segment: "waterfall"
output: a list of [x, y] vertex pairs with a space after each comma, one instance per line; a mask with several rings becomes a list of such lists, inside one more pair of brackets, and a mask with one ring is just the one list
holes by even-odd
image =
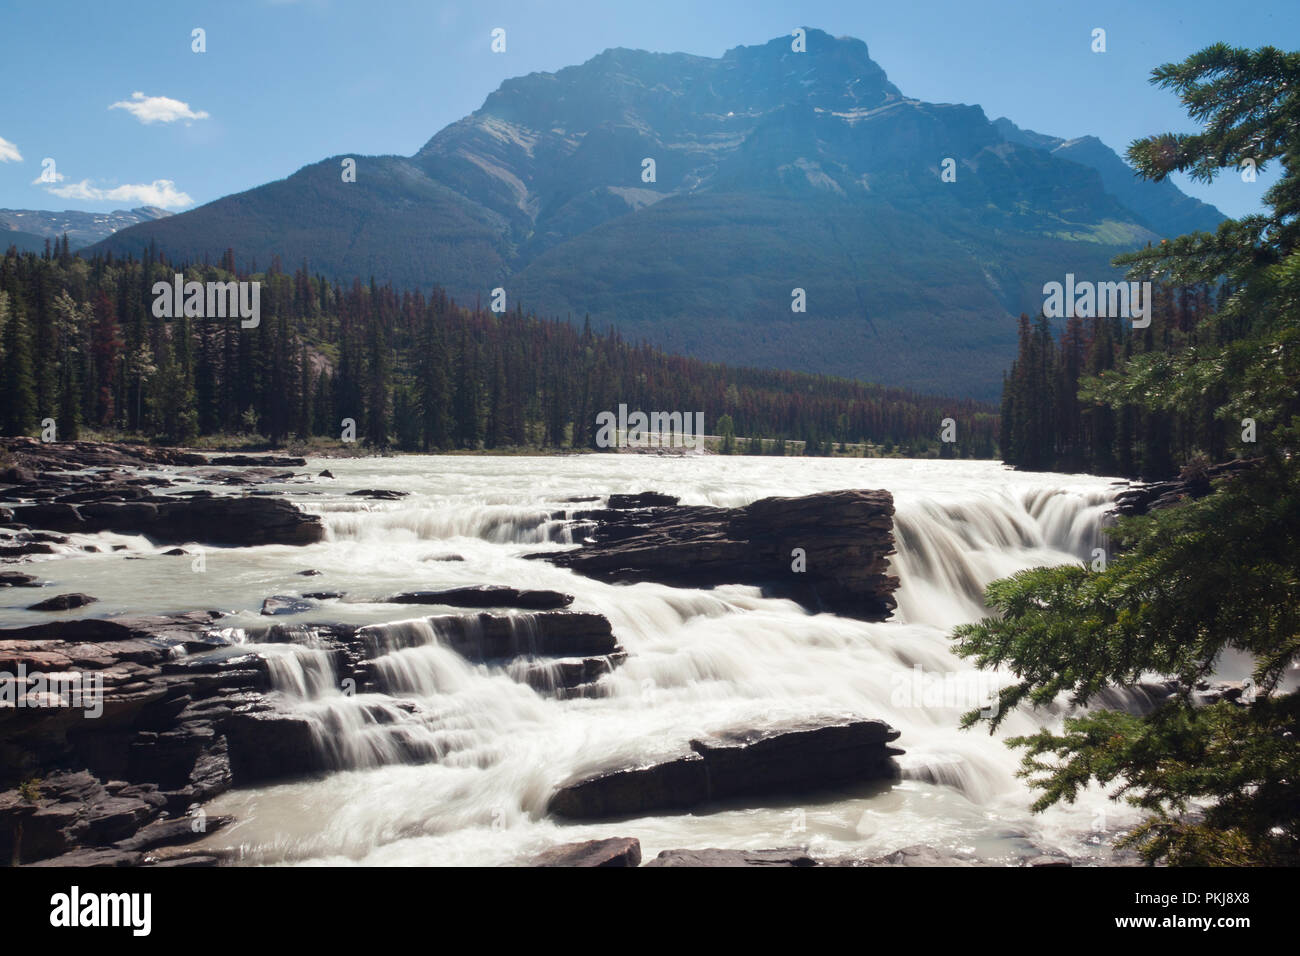
[[[340, 687], [329, 650], [313, 646], [309, 629], [286, 645], [259, 645], [285, 707], [311, 720], [321, 752], [340, 771], [325, 778], [226, 794], [212, 812], [235, 812], [265, 860], [348, 858], [368, 862], [502, 863], [561, 839], [638, 835], [647, 854], [671, 846], [779, 846], [798, 841], [826, 854], [883, 852], [924, 842], [980, 848], [994, 855], [1029, 837], [1079, 851], [1115, 829], [1131, 811], [1089, 790], [1074, 805], [1031, 816], [1032, 793], [1016, 775], [1020, 758], [1002, 739], [1059, 723], [1069, 705], [1010, 713], [996, 736], [957, 728], [962, 713], [987, 706], [1012, 675], [978, 670], [951, 650], [952, 626], [987, 615], [981, 595], [989, 581], [1035, 565], [1090, 561], [1112, 490], [1103, 479], [1012, 472], [988, 462], [941, 462], [580, 456], [512, 460], [509, 475], [471, 458], [402, 458], [382, 463], [330, 462], [344, 488], [397, 488], [410, 493], [399, 501], [359, 502], [342, 494], [312, 505], [325, 513], [331, 534], [311, 559], [334, 587], [363, 586], [369, 593], [490, 583], [565, 591], [575, 596], [574, 609], [604, 613], [628, 657], [596, 680], [600, 693], [570, 698], [553, 692], [562, 664], [531, 654], [529, 614], [512, 616], [514, 659], [480, 661], [473, 652], [477, 611], [431, 610], [429, 615], [394, 621], [392, 605], [343, 605], [361, 626], [368, 679], [351, 693]], [[817, 613], [742, 585], [705, 590], [600, 583], [523, 556], [564, 543], [575, 494], [659, 490], [690, 504], [738, 505], [772, 494], [796, 495], [844, 487], [884, 487], [894, 492], [898, 611], [889, 622], [870, 623]], [[901, 731], [900, 783], [806, 800], [807, 832], [789, 834], [789, 801], [691, 815], [562, 827], [544, 813], [553, 788], [572, 775], [663, 757], [703, 734], [837, 714], [883, 719]], [[273, 807], [312, 805], [311, 821], [291, 822]], [[463, 554], [462, 562], [428, 562], [430, 552]], [[1118, 694], [1111, 702], [1143, 706], [1134, 695]]]
[[991, 581], [1030, 566], [1058, 564], [1071, 555], [1081, 563], [1092, 560], [1093, 549], [1105, 545], [1100, 531], [1102, 514], [1111, 506], [1111, 494], [1101, 490], [1082, 493], [1050, 489], [1032, 489], [1018, 495], [1010, 492], [986, 492], [977, 498], [948, 502], [933, 499], [900, 505], [895, 516], [896, 554], [891, 562], [893, 571], [900, 579], [898, 611], [901, 620], [943, 627], [984, 616], [983, 589]]

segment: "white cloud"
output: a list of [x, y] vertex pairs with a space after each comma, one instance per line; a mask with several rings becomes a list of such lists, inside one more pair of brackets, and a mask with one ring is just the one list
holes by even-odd
[[207, 111], [193, 111], [187, 103], [164, 96], [147, 96], [142, 92], [137, 91], [132, 93], [132, 99], [115, 102], [108, 109], [124, 109], [131, 113], [144, 124], [151, 124], [156, 122], [169, 123], [179, 120], [195, 120], [209, 118]]
[[[50, 180], [42, 178], [46, 173], [43, 171], [41, 176], [31, 182], [31, 185], [43, 186], [48, 184]], [[66, 177], [61, 173], [56, 170], [54, 172], [54, 182], [60, 182], [64, 181]]]
[[16, 145], [0, 137], [0, 162], [8, 162], [13, 161], [18, 162], [22, 162], [22, 157]]
[[109, 189], [102, 189], [92, 186], [88, 179], [64, 186], [47, 186], [47, 192], [65, 199], [92, 201], [112, 201], [129, 202], [168, 208], [191, 205], [194, 201], [189, 195], [176, 189], [173, 181], [161, 179], [148, 184], [128, 184]]

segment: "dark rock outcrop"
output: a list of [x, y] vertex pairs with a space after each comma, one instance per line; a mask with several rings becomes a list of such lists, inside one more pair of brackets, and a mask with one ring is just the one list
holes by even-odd
[[1115, 497], [1114, 513], [1121, 516], [1145, 515], [1153, 510], [1159, 510], [1176, 505], [1184, 500], [1203, 497], [1211, 492], [1213, 480], [1231, 477], [1255, 466], [1258, 459], [1235, 459], [1227, 462], [1188, 471], [1177, 479], [1133, 485], [1119, 492]]
[[[484, 613], [465, 615], [445, 615], [426, 618], [441, 641], [467, 659], [478, 662], [505, 661], [513, 659], [601, 657], [621, 653], [609, 622], [603, 615], [587, 612], [550, 611], [512, 616], [501, 616]], [[344, 658], [358, 661], [426, 642], [424, 634], [386, 625], [369, 625], [353, 630], [336, 626], [326, 639], [327, 645], [338, 647]], [[258, 639], [274, 639], [272, 631]], [[358, 671], [359, 686], [366, 686]]]
[[687, 753], [649, 766], [615, 769], [565, 783], [549, 800], [548, 811], [558, 816], [579, 819], [595, 819], [694, 807], [717, 800], [792, 794], [894, 776], [896, 772], [892, 758], [904, 752], [889, 745], [900, 733], [881, 721], [837, 718], [757, 731], [734, 732], [691, 741]]
[[[867, 620], [885, 620], [893, 610], [898, 579], [888, 574], [888, 555], [893, 552], [893, 497], [886, 491], [843, 490], [791, 498], [766, 498], [736, 509], [701, 506], [661, 506], [577, 513], [574, 521], [595, 523], [584, 547], [575, 550], [529, 555], [610, 583], [648, 581], [683, 587], [709, 587], [726, 584], [760, 585], [773, 595], [791, 598], [808, 607]], [[616, 498], [644, 500], [642, 496], [610, 496]]]
[[[651, 507], [677, 506], [680, 498], [652, 491], [633, 494], [611, 494], [608, 499], [607, 505], [609, 509], [618, 510], [637, 509]], [[569, 500], [578, 501], [595, 499], [575, 498]]]
[[[87, 771], [59, 771], [40, 778], [31, 778], [20, 788], [0, 793], [0, 861], [19, 863], [45, 861], [47, 865], [93, 866], [102, 865], [133, 865], [140, 862], [139, 854], [150, 847], [193, 841], [203, 834], [187, 819], [166, 820], [166, 800], [152, 784], [133, 785], [123, 781], [103, 782]], [[201, 829], [224, 825], [230, 818], [202, 819]], [[113, 856], [111, 850], [127, 857]]]
[[408, 592], [395, 595], [385, 599], [388, 603], [411, 604], [431, 604], [470, 608], [516, 608], [526, 610], [555, 610], [567, 607], [573, 602], [574, 596], [554, 591], [521, 589], [504, 586], [485, 586], [443, 590]]
[[[0, 708], [0, 788], [13, 788], [0, 796], [0, 845], [20, 843], [24, 861], [122, 842], [165, 811], [176, 817], [231, 785], [223, 723], [240, 708], [255, 702], [270, 684], [265, 663], [252, 654], [231, 653], [230, 641], [211, 632], [213, 614], [193, 613], [187, 615], [60, 621], [0, 631], [0, 671], [20, 675], [15, 707]], [[77, 682], [55, 685], [47, 675], [79, 675]], [[204, 652], [223, 651], [215, 658]]]
[[329, 769], [329, 762], [315, 741], [313, 727], [308, 718], [271, 711], [235, 714], [223, 726], [228, 739], [230, 772], [234, 781], [242, 786], [312, 775]]
[[192, 497], [149, 502], [95, 502], [78, 505], [54, 503], [19, 506], [14, 509], [17, 519], [30, 526], [68, 532], [96, 533], [106, 531], [144, 535], [157, 543], [182, 543], [191, 541], [220, 546], [253, 546], [271, 544], [308, 545], [324, 539], [324, 529], [318, 517], [304, 513], [287, 500], [261, 497]]

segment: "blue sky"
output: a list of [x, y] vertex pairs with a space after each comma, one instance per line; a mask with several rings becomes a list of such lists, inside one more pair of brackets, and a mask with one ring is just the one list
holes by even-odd
[[[1278, 0], [1239, 5], [1198, 0], [1142, 2], [952, 2], [892, 3], [849, 0], [806, 2], [525, 0], [461, 3], [409, 0], [233, 0], [202, 2], [31, 3], [0, 0], [0, 58], [10, 90], [0, 107], [0, 207], [107, 210], [155, 202], [179, 211], [290, 174], [304, 165], [335, 154], [412, 154], [439, 129], [472, 111], [507, 77], [562, 68], [616, 46], [717, 56], [735, 45], [761, 43], [802, 24], [860, 38], [904, 94], [928, 101], [979, 103], [991, 119], [1004, 114], [1023, 127], [1060, 136], [1096, 135], [1121, 153], [1132, 139], [1155, 132], [1192, 129], [1173, 95], [1148, 85], [1149, 70], [1219, 40], [1242, 46], [1300, 47], [1300, 3]], [[1255, 210], [1272, 174], [1248, 185], [1232, 174], [1207, 187], [1177, 179], [1181, 187], [1234, 216]], [[506, 28], [507, 52], [491, 53], [490, 32]], [[54, 159], [58, 183], [38, 183], [46, 157]], [[1091, 52], [1091, 31], [1106, 29], [1107, 52]], [[207, 52], [191, 52], [191, 30], [205, 29]]]

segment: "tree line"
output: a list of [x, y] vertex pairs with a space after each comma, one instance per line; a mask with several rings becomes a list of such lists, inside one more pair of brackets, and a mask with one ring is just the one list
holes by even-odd
[[1055, 336], [1049, 319], [1040, 314], [1035, 321], [1021, 314], [1017, 358], [1004, 376], [999, 425], [999, 444], [1005, 462], [1029, 470], [1079, 472], [1156, 479], [1171, 477], [1187, 462], [1202, 459], [1222, 461], [1241, 425], [1215, 415], [1227, 397], [1221, 386], [1212, 383], [1171, 410], [1136, 391], [1119, 404], [1100, 400], [1099, 393], [1129, 363], [1142, 356], [1167, 364], [1211, 348], [1225, 347], [1245, 334], [1244, 323], [1219, 322], [1210, 327], [1204, 320], [1232, 296], [1234, 289], [1199, 282], [1182, 288], [1163, 283], [1153, 286], [1149, 326], [1136, 329], [1130, 319], [1072, 317]]
[[[237, 269], [233, 249], [218, 262], [174, 265], [152, 248], [140, 259], [72, 255], [65, 239], [48, 245], [43, 255], [10, 248], [0, 260], [0, 428], [6, 434], [32, 434], [45, 419], [54, 419], [59, 439], [74, 439], [85, 429], [180, 444], [213, 435], [262, 435], [275, 447], [291, 440], [341, 436], [343, 419], [354, 421], [356, 440], [375, 449], [424, 450], [595, 447], [597, 413], [626, 403], [631, 409], [704, 411], [708, 428], [769, 441], [732, 443], [727, 450], [769, 452], [797, 440], [807, 454], [830, 454], [835, 444], [868, 442], [907, 453], [991, 457], [996, 453], [996, 413], [981, 402], [931, 397], [829, 376], [740, 368], [673, 355], [606, 331], [514, 310], [500, 313], [457, 303], [438, 288], [428, 295], [357, 280], [346, 286], [310, 273], [305, 263], [289, 274], [275, 258], [264, 271]], [[259, 281], [261, 314], [257, 326], [243, 329], [237, 319], [153, 316], [153, 286], [181, 272], [187, 282]], [[945, 418], [955, 421], [957, 442], [939, 441]]]

